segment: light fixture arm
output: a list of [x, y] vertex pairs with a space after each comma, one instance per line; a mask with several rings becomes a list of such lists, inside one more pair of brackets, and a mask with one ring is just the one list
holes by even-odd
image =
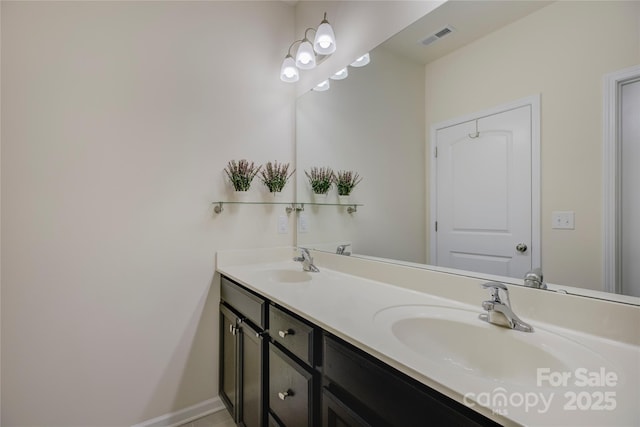
[[287, 56], [291, 56], [291, 49], [296, 43], [300, 43], [304, 41], [304, 39], [300, 39], [295, 41], [289, 46]]
[[307, 36], [308, 31], [311, 30], [315, 32], [313, 33], [317, 33], [317, 30], [313, 28], [310, 27], [305, 30], [304, 36], [304, 40], [310, 41], [308, 37]]

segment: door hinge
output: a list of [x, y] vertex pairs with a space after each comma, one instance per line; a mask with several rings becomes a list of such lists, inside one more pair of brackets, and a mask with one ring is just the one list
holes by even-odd
[[434, 149], [434, 157], [437, 158], [438, 156], [438, 152], [437, 145]]
[[439, 222], [435, 221], [435, 232], [439, 231], [438, 230], [438, 223]]

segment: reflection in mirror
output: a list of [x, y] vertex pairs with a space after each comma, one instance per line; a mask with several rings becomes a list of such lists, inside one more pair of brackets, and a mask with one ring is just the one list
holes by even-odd
[[[307, 232], [298, 234], [298, 244], [334, 251], [340, 243], [351, 243], [353, 254], [424, 264], [431, 260], [430, 239], [434, 237], [430, 206], [431, 126], [537, 94], [541, 100], [540, 160], [541, 202], [540, 216], [542, 264], [546, 282], [584, 289], [584, 293], [603, 291], [602, 254], [602, 83], [603, 75], [640, 63], [640, 42], [638, 32], [640, 4], [636, 2], [454, 2], [447, 2], [371, 52], [371, 62], [366, 67], [349, 69], [349, 78], [332, 82], [329, 92], [310, 92], [297, 99], [297, 201], [310, 202], [310, 189], [300, 174], [314, 165], [357, 171], [363, 178], [351, 197], [351, 202], [364, 204], [351, 216], [344, 207], [305, 207]], [[552, 228], [552, 212], [574, 211], [575, 229], [561, 230]], [[427, 47], [418, 42], [448, 25], [454, 31]], [[335, 189], [328, 197], [337, 199]]]

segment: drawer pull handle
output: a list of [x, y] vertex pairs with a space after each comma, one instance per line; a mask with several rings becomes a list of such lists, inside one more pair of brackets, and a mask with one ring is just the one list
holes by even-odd
[[238, 329], [237, 327], [233, 325], [229, 325], [229, 330], [232, 335], [236, 335]]
[[279, 392], [278, 395], [279, 399], [283, 400], [283, 402], [286, 398], [294, 395], [292, 391], [290, 390], [288, 390], [284, 392]]
[[282, 338], [284, 338], [288, 335], [294, 335], [294, 331], [290, 329], [286, 329], [288, 330], [280, 330], [278, 331], [278, 335]]

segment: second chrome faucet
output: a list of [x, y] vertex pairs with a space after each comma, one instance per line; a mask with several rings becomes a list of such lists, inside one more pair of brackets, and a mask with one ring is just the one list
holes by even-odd
[[[480, 319], [493, 324], [525, 332], [533, 332], [533, 327], [520, 319], [512, 310], [507, 287], [504, 284], [496, 282], [489, 282], [482, 285], [484, 289], [489, 289], [491, 299], [483, 302], [482, 306], [486, 313], [479, 314]], [[500, 296], [501, 290], [504, 295], [504, 301]]]

